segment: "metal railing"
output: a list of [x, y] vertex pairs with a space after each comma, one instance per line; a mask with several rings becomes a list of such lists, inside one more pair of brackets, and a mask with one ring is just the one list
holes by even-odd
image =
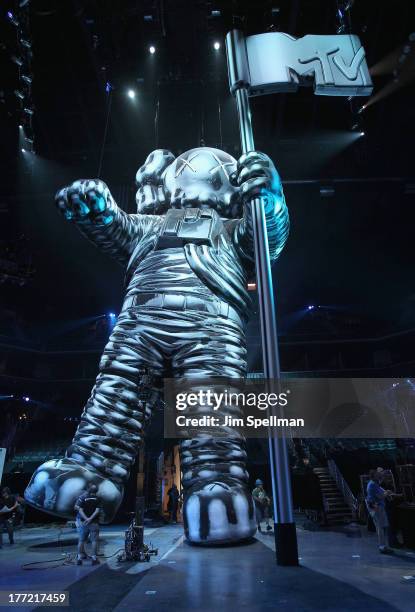
[[334, 460], [330, 459], [327, 461], [329, 471], [344, 499], [346, 503], [350, 508], [354, 519], [357, 517], [359, 504], [357, 499], [351, 490], [337, 466]]

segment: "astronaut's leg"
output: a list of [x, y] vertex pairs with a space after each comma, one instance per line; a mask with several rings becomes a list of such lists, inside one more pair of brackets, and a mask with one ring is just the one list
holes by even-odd
[[111, 522], [122, 500], [124, 486], [143, 438], [145, 422], [150, 415], [152, 406], [157, 399], [157, 392], [153, 385], [162, 370], [161, 356], [143, 331], [138, 312], [131, 309], [122, 312], [106, 346], [100, 362], [100, 370], [93, 390], [82, 415], [81, 420], [71, 445], [63, 458], [47, 461], [36, 470], [25, 492], [25, 498], [30, 504], [53, 514], [68, 517], [73, 516], [75, 503], [80, 494], [92, 483], [98, 485], [98, 495], [102, 503], [104, 522]]
[[[246, 461], [245, 440], [240, 436], [226, 438], [202, 434], [194, 438], [181, 442], [181, 465], [183, 473], [184, 503], [183, 513], [185, 533], [189, 541], [200, 544], [231, 543], [250, 538], [256, 531], [256, 525], [253, 501], [248, 485], [249, 476], [246, 470]], [[173, 361], [175, 376], [189, 378], [206, 379], [217, 377], [243, 378], [246, 373], [246, 344], [243, 329], [233, 321], [219, 317], [214, 320], [206, 315], [193, 313], [194, 318], [199, 317], [198, 329], [200, 338], [182, 346]], [[233, 408], [233, 416], [238, 416]]]

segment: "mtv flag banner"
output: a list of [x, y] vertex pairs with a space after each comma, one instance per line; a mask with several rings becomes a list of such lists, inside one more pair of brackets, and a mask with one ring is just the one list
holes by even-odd
[[314, 84], [314, 93], [318, 95], [339, 96], [367, 96], [372, 93], [373, 87], [365, 57], [365, 52], [357, 35], [307, 35], [301, 38], [296, 38], [285, 33], [274, 32], [244, 37], [240, 31], [234, 30], [227, 35], [233, 41], [227, 40], [227, 50], [232, 50], [233, 58], [228, 57], [229, 77], [232, 94], [242, 86], [247, 88], [249, 96], [255, 96], [278, 92], [295, 92], [299, 87]]
[[6, 453], [6, 449], [4, 448], [0, 448], [0, 484], [1, 484], [3, 472], [5, 461]]

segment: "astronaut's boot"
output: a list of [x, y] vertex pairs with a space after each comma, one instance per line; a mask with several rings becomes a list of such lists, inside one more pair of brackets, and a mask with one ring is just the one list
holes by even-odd
[[34, 473], [24, 495], [26, 500], [30, 505], [52, 514], [68, 518], [73, 517], [75, 503], [80, 494], [91, 484], [96, 484], [103, 511], [101, 521], [107, 523], [113, 519], [122, 501], [125, 484], [142, 440], [145, 421], [151, 413], [149, 397], [141, 386], [125, 377], [108, 373], [101, 373], [81, 417], [81, 421], [71, 445], [67, 450], [65, 457], [46, 461]]
[[183, 473], [184, 502], [183, 517], [186, 538], [192, 543], [210, 545], [225, 543], [236, 543], [252, 537], [256, 531], [256, 524], [253, 500], [248, 485], [248, 474], [246, 470], [246, 455], [243, 438], [224, 439], [205, 435], [183, 441], [181, 445], [181, 465]]

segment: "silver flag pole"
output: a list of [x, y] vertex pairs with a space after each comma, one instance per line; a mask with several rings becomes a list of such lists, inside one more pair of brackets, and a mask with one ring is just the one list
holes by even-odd
[[[270, 380], [278, 380], [280, 376], [279, 354], [274, 295], [269, 254], [266, 222], [263, 204], [260, 197], [251, 201], [255, 252], [256, 278], [259, 302], [263, 359], [264, 378]], [[269, 451], [272, 482], [276, 560], [278, 565], [291, 566], [298, 566], [298, 554], [296, 530], [293, 515], [293, 510], [290, 471], [286, 439], [275, 435], [270, 427], [269, 440]], [[227, 33], [226, 42], [230, 87], [236, 98], [238, 114], [242, 152], [246, 153], [254, 150], [254, 142], [248, 93], [249, 81], [249, 73], [243, 34], [236, 30]]]

